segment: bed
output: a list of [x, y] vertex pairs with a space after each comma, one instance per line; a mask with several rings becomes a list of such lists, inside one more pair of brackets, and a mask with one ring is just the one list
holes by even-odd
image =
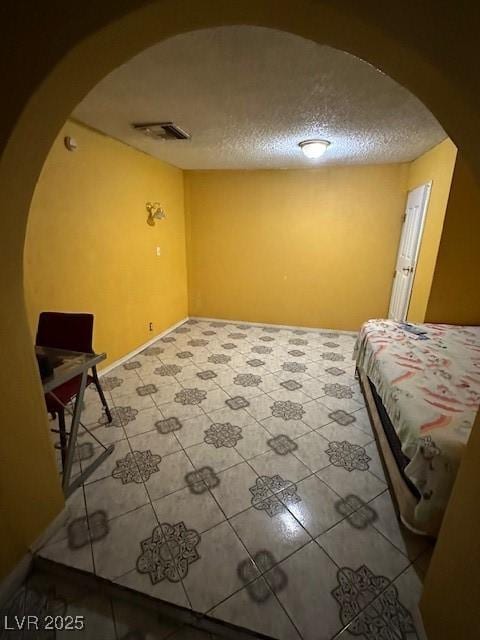
[[480, 327], [433, 324], [414, 325], [387, 320], [370, 320], [363, 325], [357, 340], [354, 353], [361, 384], [377, 440], [403, 522], [414, 531], [434, 536], [438, 532], [456, 475], [480, 402]]

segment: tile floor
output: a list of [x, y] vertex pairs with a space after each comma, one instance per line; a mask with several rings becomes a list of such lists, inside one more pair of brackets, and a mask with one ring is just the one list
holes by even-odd
[[[395, 515], [362, 396], [354, 375], [352, 356], [355, 335], [318, 330], [299, 330], [192, 319], [101, 379], [115, 416], [114, 424], [106, 424], [96, 392], [88, 389], [82, 420], [101, 442], [116, 444], [114, 453], [69, 500], [69, 519], [41, 551], [42, 556], [96, 574], [121, 585], [281, 640], [286, 639], [324, 640], [354, 638], [392, 640], [421, 638], [416, 609], [421, 590], [421, 577], [430, 542], [410, 534], [400, 526]], [[85, 433], [80, 436], [75, 473], [95, 457], [99, 445]]]

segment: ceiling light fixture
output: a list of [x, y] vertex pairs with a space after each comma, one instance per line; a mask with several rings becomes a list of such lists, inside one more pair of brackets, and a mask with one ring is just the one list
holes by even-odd
[[310, 159], [314, 159], [318, 158], [323, 155], [331, 143], [326, 140], [306, 140], [299, 143], [300, 148], [306, 157]]

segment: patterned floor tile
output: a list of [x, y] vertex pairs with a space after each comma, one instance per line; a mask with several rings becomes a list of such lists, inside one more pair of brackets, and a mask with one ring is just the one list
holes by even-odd
[[173, 402], [171, 403], [161, 405], [161, 412], [164, 418], [169, 419], [167, 418], [176, 417], [181, 421], [196, 417], [200, 415], [204, 415], [204, 412], [199, 404], [182, 404], [179, 402]]
[[323, 403], [323, 397], [322, 402], [314, 400], [303, 405], [305, 413], [302, 418], [303, 422], [310, 426], [313, 429], [317, 429], [331, 422], [331, 418], [327, 415], [331, 412]]
[[182, 450], [163, 457], [159, 467], [159, 472], [152, 475], [145, 483], [147, 489], [151, 499], [156, 500], [172, 492], [185, 487], [187, 483], [185, 478], [188, 473], [194, 470], [193, 466], [187, 456]]
[[369, 503], [370, 507], [375, 510], [377, 517], [374, 523], [374, 527], [378, 530], [412, 561], [416, 560], [429, 546], [429, 541], [427, 537], [415, 535], [402, 525], [398, 518], [389, 492], [385, 491]]
[[[209, 612], [211, 616], [238, 626], [245, 626], [245, 621], [248, 620], [248, 628], [279, 640], [299, 640], [300, 636], [273, 593], [264, 578], [259, 578], [248, 587], [239, 591]], [[255, 599], [255, 593], [262, 593], [261, 602]]]
[[381, 480], [384, 482], [387, 482], [381, 459], [376, 442], [373, 441], [365, 446], [365, 450], [367, 454], [370, 458], [369, 466], [369, 470]]
[[270, 373], [262, 376], [262, 381], [260, 385], [261, 390], [266, 393], [269, 393], [276, 390], [280, 389], [282, 380], [280, 376], [277, 374]]
[[267, 443], [268, 447], [278, 455], [286, 455], [292, 453], [298, 449], [298, 445], [296, 441], [291, 439], [287, 434], [281, 434], [276, 436], [272, 436], [268, 438]]
[[287, 435], [292, 439], [295, 439], [307, 433], [311, 432], [311, 428], [304, 422], [300, 420], [289, 420], [287, 424], [283, 419], [275, 417], [269, 417], [260, 421], [262, 425], [272, 436]]
[[[357, 568], [343, 567], [338, 570], [338, 584], [332, 593], [339, 606], [339, 613], [342, 623], [347, 626], [339, 636], [339, 640], [345, 640], [360, 636], [368, 640], [376, 640], [380, 638], [390, 640], [397, 640], [408, 637], [412, 638], [411, 631], [415, 631], [411, 615], [399, 600], [397, 588], [384, 576], [376, 575], [368, 566], [363, 565]], [[415, 633], [413, 637], [418, 638]]]
[[205, 367], [201, 367], [194, 364], [192, 362], [176, 358], [173, 358], [169, 361], [162, 359], [163, 364], [175, 364], [182, 369], [177, 373], [175, 375], [176, 380], [182, 384], [186, 380], [191, 379], [195, 377], [197, 373], [204, 369]]
[[[212, 422], [219, 423], [231, 423], [243, 427], [249, 424], [255, 423], [255, 419], [243, 408], [232, 409], [228, 404], [223, 407], [208, 414]], [[244, 403], [240, 403], [240, 407], [244, 405]]]
[[217, 474], [222, 471], [243, 462], [243, 459], [234, 447], [221, 447], [217, 448], [209, 444], [202, 442], [201, 444], [194, 445], [186, 450], [188, 456], [196, 469], [204, 467], [211, 467]]
[[261, 454], [269, 450], [268, 440], [272, 437], [270, 435], [259, 423], [253, 423], [242, 428], [242, 439], [238, 441], [235, 447], [238, 453], [246, 460]]
[[317, 379], [312, 378], [312, 379], [302, 382], [302, 389], [304, 393], [312, 399], [319, 399], [325, 395], [324, 387], [324, 383]]
[[[115, 469], [117, 460], [121, 459], [131, 451], [128, 441], [126, 439], [119, 442], [115, 443], [113, 452], [103, 461], [100, 465], [86, 480], [85, 485], [87, 486], [91, 483], [104, 478], [111, 476], [112, 471]], [[94, 450], [94, 456], [93, 461], [97, 455], [101, 455], [104, 449], [98, 448]]]
[[[287, 586], [276, 594], [294, 624], [303, 638], [307, 640], [330, 640], [341, 628], [336, 605], [331, 593], [337, 582], [337, 567], [316, 543], [311, 542], [278, 565], [287, 576]], [[273, 578], [274, 569], [272, 573], [265, 576], [268, 582]]]
[[244, 387], [233, 384], [234, 385], [223, 386], [222, 388], [230, 397], [234, 397], [240, 394], [240, 395], [249, 400], [264, 393], [262, 391], [258, 386], [248, 386]]
[[270, 397], [274, 399], [274, 400], [285, 401], [289, 400], [293, 402], [302, 404], [303, 405], [311, 401], [311, 397], [304, 392], [303, 388], [294, 390], [290, 390], [283, 387], [282, 388], [269, 392]]
[[284, 456], [280, 456], [273, 451], [269, 451], [250, 460], [249, 464], [254, 468], [258, 475], [272, 476], [276, 474], [280, 475], [285, 479], [296, 482], [312, 474], [310, 469], [301, 462], [295, 455], [291, 453]]
[[[102, 411], [103, 407], [97, 395], [92, 395], [87, 399], [84, 400], [84, 402], [81, 414], [81, 419], [82, 423], [88, 426], [92, 424], [97, 424], [102, 415]], [[109, 406], [113, 406], [113, 401], [112, 399]]]
[[180, 428], [175, 431], [175, 436], [182, 446], [185, 448], [204, 442], [205, 432], [212, 423], [212, 419], [204, 414], [185, 420], [179, 421]]
[[268, 395], [263, 393], [249, 398], [249, 405], [246, 410], [254, 419], [258, 420], [262, 420], [272, 416], [272, 405], [274, 404], [274, 400]]
[[426, 640], [422, 623], [418, 607], [423, 590], [422, 580], [415, 567], [411, 565], [393, 582], [397, 590], [399, 600], [408, 610], [411, 613], [418, 636], [418, 640]]
[[295, 456], [301, 460], [313, 473], [329, 465], [330, 461], [326, 451], [330, 443], [321, 435], [319, 431], [312, 431], [296, 439], [294, 443], [298, 446], [295, 451]]
[[316, 475], [338, 494], [343, 497], [353, 494], [357, 495], [365, 501], [369, 501], [384, 491], [388, 486], [368, 471], [362, 471], [355, 469], [352, 471], [348, 471], [344, 468], [331, 465], [317, 472]]
[[316, 537], [331, 527], [342, 519], [345, 516], [337, 510], [336, 505], [339, 499], [338, 495], [333, 492], [329, 487], [315, 476], [311, 476], [297, 483], [297, 492], [301, 499], [299, 502], [286, 505], [289, 510], [308, 532], [312, 537]]
[[[415, 640], [427, 640], [427, 636], [423, 624], [419, 608], [419, 604], [423, 589], [421, 580], [417, 574], [413, 566], [409, 566], [394, 582], [393, 585], [397, 590], [399, 602], [408, 610], [412, 618], [416, 635], [412, 632], [411, 637]], [[398, 632], [398, 626], [396, 628]]]
[[96, 574], [107, 579], [114, 579], [134, 569], [141, 550], [140, 542], [150, 536], [153, 528], [158, 524], [152, 505], [147, 505], [110, 521], [108, 534], [102, 539], [92, 543], [93, 554]]
[[[164, 404], [173, 402], [175, 395], [181, 388], [180, 383], [176, 382], [171, 384], [159, 384], [157, 380], [152, 381], [148, 380], [149, 384], [155, 383], [156, 388], [156, 392], [151, 395], [152, 398], [157, 406], [160, 407]], [[146, 386], [149, 387], [148, 383]]]
[[86, 544], [73, 548], [69, 542], [68, 537], [56, 542], [45, 545], [38, 553], [39, 556], [71, 567], [89, 572], [93, 572], [94, 568], [92, 554], [92, 550], [89, 538], [87, 536]]
[[319, 545], [323, 548], [339, 567], [347, 566], [356, 568], [362, 565], [366, 565], [376, 574], [382, 575], [392, 580], [398, 576], [409, 564], [408, 558], [404, 555], [371, 525], [362, 529], [352, 526], [346, 519], [342, 521], [316, 539]]
[[152, 431], [155, 427], [156, 422], [162, 419], [163, 415], [157, 407], [147, 409], [140, 411], [136, 414], [134, 419], [125, 424], [123, 428], [128, 438], [129, 437]]
[[149, 503], [149, 498], [143, 483], [130, 482], [124, 485], [121, 480], [110, 476], [86, 486], [85, 489], [85, 495], [87, 510], [89, 515], [98, 511], [104, 511], [109, 519], [115, 518], [127, 512]]
[[225, 402], [230, 396], [222, 389], [218, 388], [218, 389], [208, 391], [207, 396], [204, 402], [202, 402], [202, 408], [208, 415], [212, 412], [225, 406]]
[[155, 454], [161, 455], [162, 457], [180, 450], [181, 446], [174, 433], [176, 432], [160, 433], [156, 427], [154, 430], [128, 438], [130, 446], [133, 451], [141, 451], [150, 450]]
[[280, 381], [280, 383], [292, 380], [297, 382], [303, 386], [307, 382], [312, 380], [312, 376], [310, 372], [310, 362], [309, 365], [309, 372], [295, 371], [291, 372], [287, 370], [281, 369], [275, 373], [276, 378]]
[[227, 517], [229, 518], [246, 509], [251, 506], [251, 495], [249, 488], [255, 484], [257, 476], [250, 466], [245, 462], [218, 474], [219, 484], [211, 490], [212, 494]]
[[231, 519], [231, 524], [252, 556], [265, 549], [269, 550], [277, 562], [279, 562], [305, 544], [310, 541], [310, 537], [299, 523], [287, 510], [272, 517], [255, 508], [251, 507]]
[[151, 534], [141, 542], [141, 551], [137, 559], [136, 568], [143, 575], [148, 576], [152, 585], [165, 581], [176, 583], [180, 582], [186, 577], [191, 566], [200, 560], [198, 547], [201, 541], [201, 536], [196, 530], [192, 528], [190, 522], [176, 519], [171, 522], [161, 522], [153, 528]]
[[86, 518], [86, 507], [83, 487], [80, 487], [67, 499], [65, 504], [66, 510], [66, 517], [60, 528], [53, 533], [45, 542], [45, 546], [58, 542], [67, 538], [70, 525], [76, 520]]
[[[166, 580], [153, 584], [146, 575], [139, 573], [136, 567], [113, 581], [118, 584], [159, 599], [190, 609], [190, 604], [181, 582], [174, 583]], [[135, 635], [132, 640], [137, 640]], [[142, 634], [139, 638], [145, 638]], [[129, 638], [128, 634], [125, 640]]]
[[367, 410], [365, 409], [360, 409], [353, 412], [352, 414], [356, 419], [354, 425], [367, 433], [367, 434], [371, 434], [373, 439], [373, 432]]
[[191, 564], [187, 576], [182, 580], [194, 610], [201, 612], [206, 612], [227, 598], [233, 593], [244, 586], [242, 581], [237, 571], [237, 566], [243, 561], [247, 560], [252, 566], [251, 570], [254, 578], [257, 573], [255, 567], [241, 543], [228, 522], [224, 522], [203, 534], [199, 546], [200, 560]]
[[[155, 403], [151, 394], [143, 395], [139, 395], [136, 391], [127, 395], [117, 397], [113, 399], [114, 407], [130, 407], [139, 411], [144, 409], [155, 408]], [[141, 382], [138, 388], [140, 388], [143, 386]]]
[[215, 372], [216, 377], [214, 379], [217, 384], [221, 387], [229, 384], [233, 384], [233, 378], [238, 367], [232, 363], [236, 358], [239, 359], [239, 366], [244, 367], [243, 356], [236, 355], [232, 357], [230, 362], [224, 363], [216, 363], [209, 360], [207, 364], [205, 364], [204, 370]]
[[201, 533], [215, 526], [225, 520], [225, 516], [210, 493], [206, 491], [202, 493], [194, 494], [188, 488], [184, 488], [153, 502], [153, 506], [160, 522], [187, 521], [192, 528]]
[[[419, 575], [429, 559], [425, 540], [406, 534], [397, 520], [384, 478], [372, 431], [351, 359], [355, 336], [332, 331], [302, 330], [197, 320], [186, 323], [102, 378], [116, 420], [107, 427], [95, 389], [87, 389], [83, 419], [104, 443], [116, 443], [114, 454], [103, 463], [83, 489], [72, 496], [65, 524], [41, 551], [50, 558], [86, 569], [147, 594], [224, 620], [276, 638], [329, 640], [347, 624], [338, 638], [357, 637], [378, 640], [382, 619], [378, 611], [398, 612], [398, 618], [381, 631], [399, 640], [415, 616], [421, 582], [408, 562], [416, 557], [415, 570]], [[363, 566], [381, 581], [398, 575], [386, 599], [380, 593], [372, 605], [353, 582]], [[343, 619], [341, 580], [345, 578], [361, 604], [359, 619]], [[168, 633], [172, 640], [209, 640], [204, 632], [157, 629], [159, 638]], [[122, 611], [117, 607], [117, 634], [134, 638], [154, 631], [122, 623]], [[90, 435], [80, 436], [81, 451], [88, 457], [77, 462], [78, 472], [99, 448]], [[188, 554], [180, 564], [174, 542]], [[151, 498], [153, 505], [135, 506]], [[86, 517], [85, 493], [90, 516]], [[104, 638], [111, 640], [106, 626]]]
[[342, 409], [350, 413], [352, 413], [362, 408], [362, 404], [361, 404], [354, 398], [339, 398], [332, 396], [326, 395], [322, 397], [321, 401], [324, 406], [326, 406], [329, 411], [334, 411], [340, 409]]
[[345, 440], [339, 441], [330, 441], [326, 452], [332, 465], [338, 467], [343, 468], [350, 472], [356, 470], [365, 471], [369, 469], [370, 458], [363, 447]]
[[197, 373], [193, 378], [184, 380], [182, 382], [183, 387], [194, 388], [198, 388], [207, 391], [219, 389], [219, 382], [217, 378], [217, 374], [210, 370], [206, 369]]
[[105, 425], [102, 423], [96, 423], [87, 426], [90, 433], [88, 433], [82, 429], [79, 429], [77, 442], [80, 445], [86, 442], [90, 442], [95, 449], [101, 446], [98, 441], [107, 446], [111, 444], [115, 444], [126, 439], [126, 434], [123, 427], [114, 425]]
[[127, 372], [123, 370], [116, 370], [111, 372], [106, 376], [101, 377], [100, 380], [102, 386], [104, 390], [109, 389], [110, 394], [113, 399], [130, 395], [136, 392], [136, 388], [142, 384], [142, 380], [135, 371], [126, 376]]

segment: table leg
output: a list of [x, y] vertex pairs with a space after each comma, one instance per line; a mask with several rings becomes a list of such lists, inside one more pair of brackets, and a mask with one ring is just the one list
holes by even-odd
[[[62, 444], [62, 453], [63, 478], [62, 485], [65, 497], [71, 495], [100, 465], [114, 450], [116, 445], [112, 444], [107, 447], [92, 433], [90, 435], [103, 447], [104, 451], [85, 469], [70, 484], [70, 478], [73, 462], [75, 455], [78, 430], [80, 425], [84, 428], [87, 433], [91, 432], [82, 424], [80, 420], [83, 404], [83, 399], [86, 386], [88, 369], [82, 376], [81, 382], [78, 394], [76, 398], [73, 413], [58, 399], [53, 391], [47, 392], [72, 415], [72, 420], [69, 435], [69, 439], [65, 456], [65, 449]], [[64, 462], [63, 457], [66, 457]]]
[[72, 420], [70, 428], [70, 433], [68, 442], [65, 466], [63, 470], [63, 480], [62, 484], [64, 492], [68, 489], [72, 466], [74, 460], [79, 423], [83, 405], [83, 401], [87, 378], [87, 369], [82, 374], [79, 390], [75, 400]]

